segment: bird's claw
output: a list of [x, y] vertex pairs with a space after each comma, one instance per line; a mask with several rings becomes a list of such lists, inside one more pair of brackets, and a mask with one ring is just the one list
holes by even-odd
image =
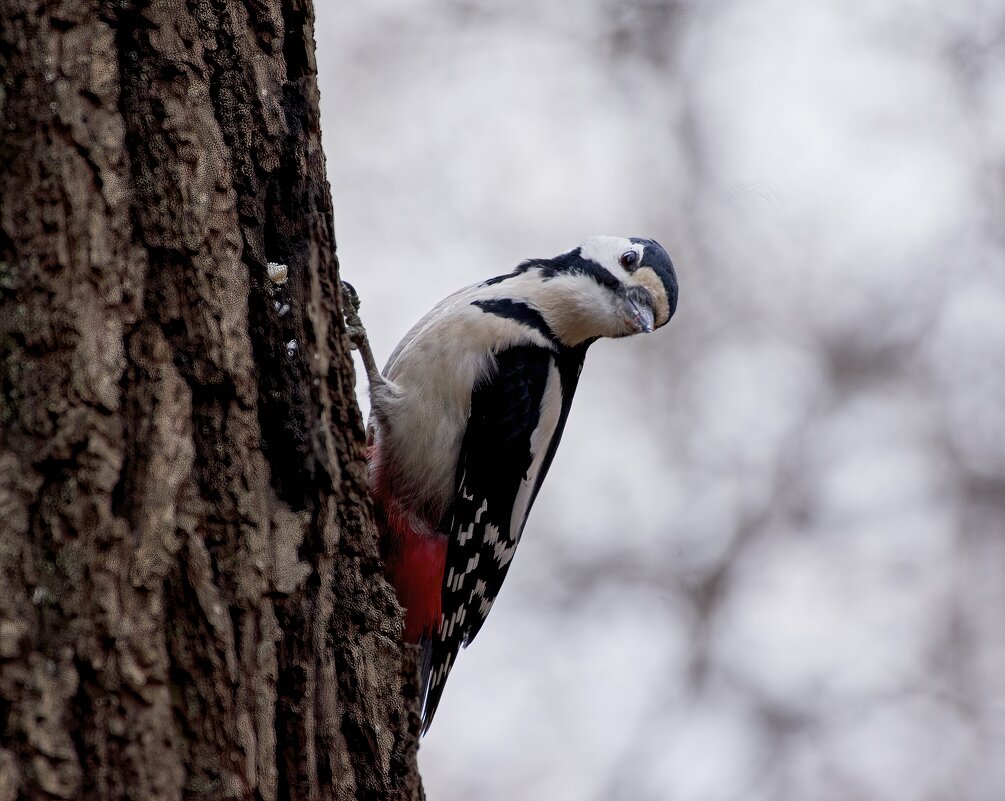
[[341, 288], [344, 322], [351, 349], [359, 352], [366, 368], [368, 379], [372, 386], [382, 381], [379, 371], [376, 366], [368, 340], [366, 330], [359, 316], [359, 310], [361, 303], [357, 292], [348, 282], [342, 281]]
[[349, 282], [342, 280], [341, 283], [342, 298], [344, 303], [358, 313], [360, 302], [358, 294], [354, 287]]
[[343, 313], [347, 333], [352, 350], [359, 350], [361, 342], [365, 341], [366, 332], [359, 315], [359, 309], [361, 304], [358, 294], [353, 286], [346, 281], [342, 281], [341, 286]]

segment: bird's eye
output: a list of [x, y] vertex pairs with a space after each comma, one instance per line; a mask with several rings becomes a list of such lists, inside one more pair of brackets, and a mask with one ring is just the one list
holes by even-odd
[[634, 250], [630, 250], [623, 253], [619, 258], [619, 262], [622, 267], [629, 269], [637, 265], [638, 259], [638, 253]]

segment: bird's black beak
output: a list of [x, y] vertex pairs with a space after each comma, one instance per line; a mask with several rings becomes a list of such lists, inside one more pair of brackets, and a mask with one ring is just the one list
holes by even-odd
[[655, 327], [655, 316], [653, 300], [649, 292], [641, 287], [633, 287], [627, 290], [625, 300], [625, 311], [626, 321], [631, 333], [637, 334], [642, 333], [652, 333]]

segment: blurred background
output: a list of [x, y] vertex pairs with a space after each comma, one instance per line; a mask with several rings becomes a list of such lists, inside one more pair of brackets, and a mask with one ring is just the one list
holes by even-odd
[[596, 233], [656, 237], [675, 259], [681, 287], [679, 314], [659, 335], [593, 346], [563, 442], [490, 621], [457, 663], [419, 761], [430, 801], [593, 799], [616, 801], [1002, 801], [1005, 791], [1005, 7], [999, 0], [842, 2], [587, 0], [543, 3], [532, 0], [360, 0], [316, 5], [324, 132], [343, 275], [357, 287], [378, 361], [428, 308], [462, 285], [507, 271], [525, 257], [557, 255]]

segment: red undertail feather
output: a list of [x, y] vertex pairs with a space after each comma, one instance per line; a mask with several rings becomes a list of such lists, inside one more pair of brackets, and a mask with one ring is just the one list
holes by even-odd
[[381, 534], [387, 540], [382, 547], [387, 577], [395, 589], [399, 603], [405, 610], [405, 623], [403, 638], [408, 643], [417, 643], [424, 637], [430, 637], [439, 626], [441, 615], [441, 591], [446, 558], [447, 537], [437, 534], [432, 535], [413, 531], [399, 520], [387, 519], [388, 527]]
[[387, 578], [395, 589], [399, 603], [405, 611], [404, 641], [410, 643], [429, 642], [439, 627], [442, 607], [441, 595], [447, 548], [447, 538], [414, 516], [402, 513], [401, 506], [393, 500], [382, 465], [371, 445], [371, 490], [375, 503], [376, 521], [380, 536], [380, 550]]

